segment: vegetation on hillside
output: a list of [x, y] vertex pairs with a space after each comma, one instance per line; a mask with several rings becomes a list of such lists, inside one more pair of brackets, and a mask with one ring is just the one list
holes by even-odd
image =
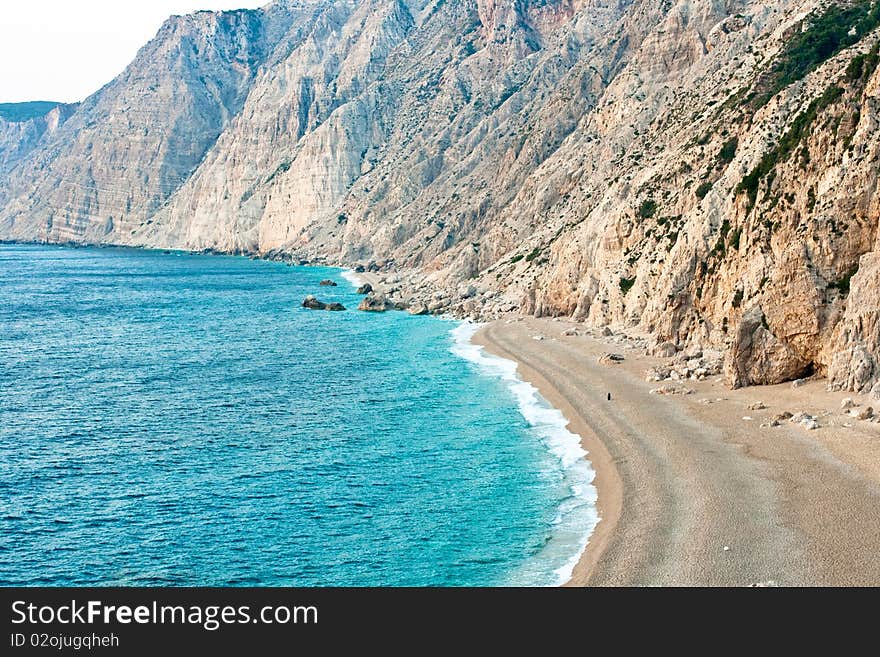
[[652, 199], [648, 199], [643, 202], [639, 208], [638, 212], [638, 216], [643, 219], [649, 219], [655, 215], [658, 209], [658, 205], [656, 201]]
[[793, 36], [783, 49], [771, 71], [768, 87], [757, 98], [757, 107], [761, 107], [781, 90], [802, 79], [826, 61], [843, 50], [859, 42], [880, 25], [880, 3], [873, 0], [858, 0], [850, 3], [835, 2], [823, 12], [807, 19], [806, 29]]
[[631, 278], [621, 277], [619, 284], [620, 290], [625, 297], [635, 284], [636, 280], [635, 278]]
[[810, 128], [821, 111], [829, 106], [843, 95], [844, 89], [837, 86], [831, 86], [818, 98], [811, 103], [807, 109], [795, 118], [790, 129], [783, 135], [777, 145], [764, 156], [757, 165], [739, 184], [736, 189], [737, 194], [744, 192], [748, 194], [749, 208], [754, 207], [761, 181], [775, 170], [777, 164], [786, 161], [802, 141], [809, 133]]
[[858, 83], [865, 84], [880, 64], [880, 41], [878, 41], [868, 53], [856, 55], [851, 61], [847, 68], [846, 75], [848, 81], [852, 83]]

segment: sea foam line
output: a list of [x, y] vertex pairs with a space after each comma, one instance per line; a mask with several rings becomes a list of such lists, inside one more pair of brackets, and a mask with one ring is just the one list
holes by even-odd
[[354, 270], [346, 269], [341, 272], [340, 276], [350, 283], [353, 287], [358, 288], [364, 285], [364, 280]]
[[[581, 437], [568, 429], [568, 421], [561, 411], [551, 406], [533, 385], [519, 378], [516, 362], [487, 353], [482, 347], [473, 343], [472, 338], [480, 327], [479, 323], [463, 322], [451, 331], [454, 341], [451, 351], [456, 355], [476, 365], [482, 374], [503, 380], [516, 398], [519, 411], [532, 431], [557, 460], [570, 494], [561, 504], [554, 526], [554, 535], [537, 558], [546, 567], [548, 560], [554, 565], [555, 585], [565, 584], [571, 579], [574, 569], [579, 561], [600, 518], [596, 509], [597, 491], [593, 484], [595, 473], [581, 444]], [[533, 583], [540, 577], [541, 564], [526, 565], [522, 574], [515, 578], [514, 584]]]

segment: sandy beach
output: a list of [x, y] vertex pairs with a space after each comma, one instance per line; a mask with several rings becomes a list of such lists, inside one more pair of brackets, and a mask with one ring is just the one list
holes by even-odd
[[[845, 415], [840, 402], [850, 396], [863, 407], [872, 403], [859, 395], [826, 392], [824, 381], [731, 391], [716, 378], [687, 382], [691, 395], [662, 396], [650, 393], [658, 384], [645, 382], [645, 370], [663, 361], [587, 335], [563, 336], [565, 330], [579, 325], [570, 322], [517, 318], [489, 323], [474, 338], [491, 353], [517, 361], [520, 374], [567, 416], [571, 430], [580, 435], [595, 469], [601, 520], [574, 572], [570, 585], [748, 586], [753, 585], [880, 585], [880, 425]], [[820, 428], [812, 431], [786, 422], [777, 427], [766, 426], [771, 417], [785, 411], [811, 413], [819, 419]], [[599, 357], [610, 352], [622, 353], [626, 360], [618, 364], [600, 364]], [[749, 410], [759, 400], [766, 409]]]

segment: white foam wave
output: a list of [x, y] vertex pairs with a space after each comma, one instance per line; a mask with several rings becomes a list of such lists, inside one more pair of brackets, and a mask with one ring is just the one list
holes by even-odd
[[361, 287], [365, 281], [355, 271], [350, 269], [347, 269], [342, 271], [340, 275], [354, 287], [357, 288]]
[[596, 508], [597, 492], [593, 483], [595, 473], [581, 444], [581, 437], [568, 430], [568, 422], [561, 411], [551, 406], [531, 384], [520, 379], [517, 374], [517, 363], [487, 353], [481, 346], [473, 344], [472, 337], [481, 328], [479, 324], [464, 322], [451, 331], [454, 341], [451, 351], [456, 355], [476, 365], [482, 374], [503, 380], [516, 398], [519, 411], [534, 434], [556, 459], [568, 494], [559, 507], [553, 535], [532, 563], [525, 564], [521, 572], [514, 575], [511, 585], [546, 583], [547, 566], [551, 567], [556, 579], [552, 585], [561, 585], [570, 580], [575, 567], [580, 559], [599, 520]]

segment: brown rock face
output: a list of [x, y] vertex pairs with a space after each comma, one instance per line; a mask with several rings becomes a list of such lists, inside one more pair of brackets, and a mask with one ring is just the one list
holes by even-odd
[[727, 354], [724, 365], [724, 373], [729, 385], [735, 388], [752, 385], [766, 385], [799, 378], [810, 371], [811, 363], [807, 361], [788, 345], [776, 338], [767, 325], [762, 309], [757, 306], [744, 314], [737, 328], [734, 341]]
[[[514, 310], [645, 332], [668, 353], [703, 348], [727, 352], [726, 370], [732, 385], [777, 383], [815, 370], [837, 387], [870, 392], [880, 378], [877, 227], [880, 216], [880, 74], [873, 50], [880, 33], [836, 25], [839, 49], [812, 62], [808, 44], [793, 54], [786, 50], [823, 18], [825, 0], [694, 0], [606, 2], [602, 0], [285, 0], [260, 10], [199, 14], [170, 20], [125, 73], [78, 107], [68, 120], [19, 151], [14, 164], [0, 169], [0, 238], [114, 243], [278, 255], [323, 264], [375, 263], [375, 270], [402, 276], [394, 298], [412, 299], [414, 307], [486, 318]], [[774, 77], [787, 56], [811, 64], [789, 79]]]
[[846, 310], [836, 328], [829, 377], [837, 389], [880, 393], [880, 387], [876, 384], [880, 376], [880, 254], [874, 252], [862, 257], [857, 274], [850, 281], [851, 289]]

